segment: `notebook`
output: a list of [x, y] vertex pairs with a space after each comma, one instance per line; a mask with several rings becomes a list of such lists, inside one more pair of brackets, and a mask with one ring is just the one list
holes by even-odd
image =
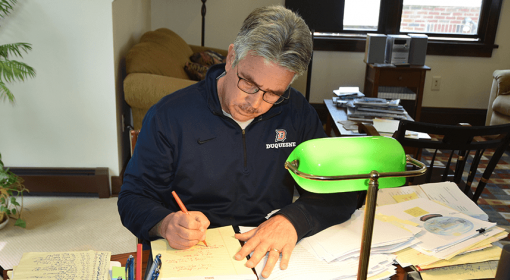
[[258, 278], [251, 269], [245, 266], [246, 260], [238, 261], [234, 259], [234, 255], [240, 250], [241, 246], [240, 242], [234, 237], [235, 233], [231, 225], [207, 230], [206, 239], [208, 246], [206, 246], [201, 242], [189, 249], [183, 250], [177, 250], [170, 247], [165, 239], [156, 240], [151, 242], [152, 251], [153, 255], [161, 254], [161, 260], [162, 262], [159, 280], [173, 279], [230, 279], [255, 280]]

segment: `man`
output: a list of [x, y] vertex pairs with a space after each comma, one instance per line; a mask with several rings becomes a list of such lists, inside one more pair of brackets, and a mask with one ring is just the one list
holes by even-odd
[[[247, 17], [234, 43], [229, 46], [226, 64], [213, 66], [208, 72], [205, 80], [163, 98], [146, 114], [133, 156], [126, 170], [118, 204], [123, 224], [137, 236], [147, 240], [164, 237], [171, 247], [178, 249], [188, 248], [205, 239], [205, 230], [209, 227], [232, 225], [258, 226], [253, 230], [235, 237], [246, 242], [235, 258], [240, 261], [253, 252], [245, 266], [253, 267], [269, 252], [268, 260], [262, 273], [267, 278], [281, 255], [281, 268], [286, 269], [292, 252], [297, 241], [330, 226], [347, 220], [355, 209], [356, 197], [355, 193], [322, 195], [309, 193], [296, 186], [301, 197], [292, 204], [295, 183], [284, 167], [284, 162], [295, 147], [304, 141], [326, 136], [317, 114], [303, 96], [289, 85], [294, 79], [305, 72], [311, 56], [312, 44], [310, 31], [302, 19], [281, 5], [256, 9]], [[189, 210], [189, 216], [181, 212], [171, 193], [176, 192]], [[281, 210], [266, 220], [266, 215], [276, 209]]]

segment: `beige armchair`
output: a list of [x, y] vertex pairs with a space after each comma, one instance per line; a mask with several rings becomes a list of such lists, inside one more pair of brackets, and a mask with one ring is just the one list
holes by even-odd
[[124, 95], [125, 100], [132, 110], [134, 130], [139, 130], [142, 125], [143, 118], [150, 107], [157, 102], [163, 97], [180, 89], [196, 83], [197, 82], [190, 79], [184, 69], [186, 62], [190, 62], [190, 56], [195, 53], [207, 50], [212, 50], [226, 56], [227, 51], [220, 49], [189, 45], [178, 35], [174, 32], [165, 28], [161, 28], [154, 31], [147, 32], [141, 37], [140, 42], [131, 48], [126, 57], [126, 69], [127, 75], [124, 81]]
[[510, 70], [496, 70], [493, 74], [493, 81], [490, 95], [488, 108], [486, 120], [486, 125], [493, 125], [510, 123]]

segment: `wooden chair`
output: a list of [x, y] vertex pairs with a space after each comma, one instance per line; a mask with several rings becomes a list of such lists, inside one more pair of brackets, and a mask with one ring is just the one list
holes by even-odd
[[[434, 153], [430, 161], [424, 183], [443, 181], [449, 180], [454, 182], [476, 203], [505, 150], [508, 146], [510, 141], [510, 124], [490, 126], [473, 126], [445, 125], [408, 121], [400, 121], [398, 129], [393, 137], [397, 139], [404, 147], [410, 147], [417, 148], [417, 153], [421, 153], [421, 149], [433, 149]], [[434, 170], [438, 168], [434, 166], [438, 152], [449, 152], [449, 158], [444, 169], [439, 177], [434, 177]], [[436, 135], [438, 139], [418, 139], [405, 137], [407, 131], [421, 132]], [[483, 166], [486, 166], [475, 190], [474, 194], [471, 188], [478, 168], [483, 170]], [[471, 165], [465, 182], [462, 181], [462, 177], [465, 167]], [[487, 163], [480, 164], [485, 157], [489, 158]], [[419, 158], [420, 154], [415, 154], [414, 157]], [[491, 157], [489, 150], [494, 151]]]

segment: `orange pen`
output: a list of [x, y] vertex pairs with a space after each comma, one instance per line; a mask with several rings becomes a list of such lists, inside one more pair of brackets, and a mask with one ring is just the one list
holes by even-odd
[[[181, 200], [175, 192], [176, 191], [172, 191], [172, 196], [173, 194], [174, 198], [179, 206], [182, 212], [189, 215], [189, 214], [185, 206]], [[205, 240], [202, 240], [203, 243], [208, 247], [208, 246]]]

